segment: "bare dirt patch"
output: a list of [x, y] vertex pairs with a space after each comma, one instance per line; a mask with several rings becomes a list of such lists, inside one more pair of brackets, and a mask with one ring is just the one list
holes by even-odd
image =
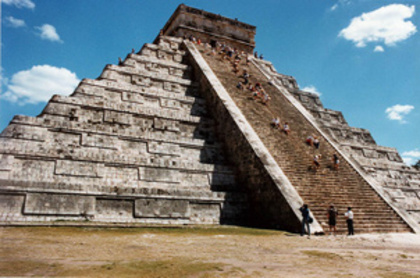
[[412, 234], [337, 236], [313, 237], [309, 239], [295, 235], [277, 231], [221, 226], [214, 227], [138, 228], [126, 229], [51, 227], [10, 227], [0, 228], [0, 276], [42, 276], [131, 277], [385, 277], [420, 277], [420, 237]]

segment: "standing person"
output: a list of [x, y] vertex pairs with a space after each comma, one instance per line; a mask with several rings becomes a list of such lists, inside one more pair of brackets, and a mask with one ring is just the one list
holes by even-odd
[[334, 231], [333, 234], [336, 235], [336, 217], [338, 216], [338, 212], [335, 208], [333, 204], [331, 204], [330, 207], [327, 212], [328, 221], [329, 225], [329, 231], [331, 236], [332, 232], [333, 231]]
[[308, 238], [310, 238], [310, 219], [311, 219], [310, 215], [310, 211], [307, 204], [304, 204], [299, 210], [301, 211], [302, 217], [302, 226], [301, 235], [302, 237], [305, 232], [305, 223], [307, 227]]
[[345, 214], [348, 230], [348, 235], [354, 235], [353, 219], [354, 215], [351, 207], [348, 207], [348, 209], [346, 213]]

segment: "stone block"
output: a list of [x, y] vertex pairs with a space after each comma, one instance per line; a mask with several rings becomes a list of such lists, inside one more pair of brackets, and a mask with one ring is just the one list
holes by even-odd
[[84, 162], [65, 160], [58, 160], [56, 163], [55, 174], [58, 175], [81, 176], [79, 177], [103, 177], [103, 164], [101, 164], [90, 162]]
[[175, 100], [161, 98], [160, 101], [160, 103], [161, 107], [168, 108], [172, 109], [179, 110], [181, 106], [179, 101]]
[[15, 159], [14, 166], [10, 174], [10, 179], [15, 180], [43, 180], [43, 181], [52, 179], [54, 175], [55, 161], [48, 161], [36, 159]]
[[0, 171], [11, 171], [13, 167], [14, 157], [13, 155], [0, 154]]
[[389, 152], [388, 155], [389, 160], [399, 162], [403, 162], [402, 158], [400, 157], [398, 153], [393, 153]]
[[140, 176], [140, 180], [151, 181], [162, 182], [179, 183], [180, 181], [180, 172], [177, 170], [172, 170], [160, 168], [140, 167], [139, 170]]
[[378, 158], [378, 152], [377, 154], [376, 150], [368, 149], [363, 149], [364, 155], [365, 157], [372, 158]]
[[134, 75], [132, 77], [131, 83], [135, 85], [143, 86], [148, 87], [152, 86], [152, 82], [150, 78], [148, 77], [146, 77]]
[[181, 182], [180, 186], [190, 188], [197, 188], [197, 187], [205, 189], [210, 189], [209, 179], [207, 174], [205, 173], [199, 173], [191, 172], [185, 171], [187, 172], [181, 172]]
[[135, 217], [144, 218], [189, 218], [190, 214], [189, 201], [185, 200], [179, 200], [157, 199], [135, 199], [135, 211], [134, 213]]
[[80, 142], [81, 134], [78, 134], [66, 132], [51, 132], [50, 135], [50, 140], [60, 146], [80, 146]]
[[140, 104], [144, 103], [144, 98], [141, 94], [137, 93], [123, 91], [122, 94], [122, 100], [125, 101], [137, 103], [141, 103]]
[[[135, 181], [139, 180], [139, 172], [138, 168], [117, 167], [107, 166], [104, 169], [104, 174], [103, 178], [106, 180], [109, 180], [113, 182], [111, 183], [115, 183], [119, 181], [123, 182], [124, 181]], [[126, 184], [124, 183], [120, 183], [116, 185], [123, 188]]]
[[105, 112], [104, 110], [104, 120], [105, 122], [121, 124], [131, 125], [133, 120], [132, 115], [127, 113], [122, 113], [114, 111], [110, 111], [106, 110]]
[[103, 135], [101, 134], [95, 134], [86, 133], [82, 134], [82, 145], [84, 146], [100, 148], [113, 149], [119, 149], [119, 143], [117, 137]]
[[135, 155], [146, 156], [147, 150], [147, 143], [139, 141], [129, 140], [122, 140], [120, 144], [121, 144], [121, 148], [123, 152], [128, 154]]
[[123, 82], [127, 83], [131, 82], [131, 76], [127, 74], [124, 74], [113, 70], [109, 70], [107, 69], [103, 71], [100, 77], [100, 78], [113, 80], [119, 82]]
[[235, 176], [232, 174], [213, 173], [209, 173], [211, 174], [208, 174], [209, 179], [209, 183], [212, 185], [218, 186], [229, 185], [234, 185], [235, 183]]
[[147, 143], [148, 147], [148, 151], [149, 153], [158, 154], [165, 154], [169, 155], [178, 156], [180, 155], [180, 146], [175, 144], [164, 143], [160, 142], [149, 142]]
[[184, 94], [188, 89], [188, 87], [182, 85], [177, 83], [170, 82], [164, 81], [163, 84], [163, 88], [164, 90], [178, 94]]
[[23, 195], [14, 195], [0, 194], [0, 214], [14, 214], [21, 215], [22, 213], [25, 196]]
[[154, 128], [158, 130], [165, 130], [174, 131], [178, 132], [180, 129], [180, 125], [178, 121], [162, 119], [160, 118], [154, 118]]
[[53, 102], [49, 102], [43, 111], [43, 115], [44, 114], [58, 115], [68, 117], [74, 116], [73, 117], [78, 116], [77, 114], [80, 107], [76, 106], [76, 105], [61, 103]]
[[111, 218], [114, 219], [129, 218], [133, 218], [134, 214], [134, 201], [130, 200], [125, 200], [103, 199], [97, 199], [95, 209], [96, 207], [95, 219], [107, 219]]
[[168, 74], [171, 75], [175, 76], [182, 77], [184, 73], [184, 71], [180, 69], [172, 67], [169, 67], [168, 70]]
[[95, 211], [95, 197], [90, 196], [68, 195], [64, 195], [41, 193], [28, 193], [26, 196], [24, 210], [23, 209], [24, 214], [55, 215], [94, 215]]
[[191, 221], [193, 221], [198, 223], [207, 224], [219, 224], [220, 220], [221, 212], [221, 206], [220, 204], [198, 203], [192, 203], [190, 204], [191, 216], [190, 215]]
[[16, 124], [12, 124], [5, 128], [3, 132], [1, 133], [1, 137], [20, 139], [26, 140], [41, 141], [45, 141], [46, 137], [47, 137], [48, 133], [47, 129], [41, 127], [22, 125]]

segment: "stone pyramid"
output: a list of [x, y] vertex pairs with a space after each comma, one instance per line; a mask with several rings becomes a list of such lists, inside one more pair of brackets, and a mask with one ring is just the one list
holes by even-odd
[[[270, 62], [252, 58], [256, 27], [237, 21], [180, 4], [153, 44], [145, 44], [138, 53], [131, 53], [118, 65], [108, 65], [96, 80], [84, 79], [69, 97], [53, 96], [39, 117], [16, 116], [0, 135], [0, 220], [3, 225], [54, 224], [84, 225], [189, 224], [230, 224], [300, 231], [300, 205], [308, 203], [315, 219], [312, 227], [314, 232], [323, 233], [326, 227], [326, 207], [333, 202], [342, 213], [348, 205], [355, 210], [356, 232], [420, 232], [420, 171], [404, 164], [395, 149], [377, 146], [367, 130], [349, 127], [340, 112], [324, 108], [317, 96], [301, 91], [293, 77], [277, 73]], [[241, 78], [233, 72], [231, 62], [211, 52], [210, 45], [227, 44], [248, 54], [249, 64], [242, 59], [239, 66], [251, 74], [250, 82], [260, 82], [272, 99], [269, 105], [253, 100], [250, 93], [237, 89], [236, 85]], [[314, 149], [304, 143], [307, 134], [317, 134], [320, 139], [321, 171], [312, 171], [311, 166]], [[274, 115], [287, 120], [293, 128], [290, 136], [272, 128], [269, 123]], [[329, 162], [332, 154], [337, 154], [341, 162], [338, 171]], [[193, 43], [187, 37], [193, 37], [209, 44]], [[344, 220], [339, 218], [339, 230], [344, 231]]]

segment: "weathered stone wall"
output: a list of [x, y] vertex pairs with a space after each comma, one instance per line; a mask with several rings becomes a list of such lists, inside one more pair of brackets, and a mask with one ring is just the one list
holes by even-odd
[[70, 220], [83, 220], [106, 222], [176, 223], [180, 224], [189, 223], [216, 224], [221, 222], [230, 223], [241, 223], [246, 209], [246, 196], [240, 192], [233, 169], [227, 164], [222, 146], [215, 136], [214, 120], [208, 114], [206, 100], [197, 96], [201, 88], [192, 80], [189, 66], [183, 63], [185, 52], [179, 49], [180, 39], [161, 37], [157, 45], [146, 44], [138, 54], [129, 54], [120, 66], [107, 65], [98, 79], [82, 81], [70, 97], [53, 96], [39, 117], [16, 116], [0, 136], [0, 221], [12, 222]]
[[300, 101], [305, 108], [312, 114], [320, 126], [350, 159], [354, 162], [382, 188], [387, 196], [395, 206], [405, 211], [418, 223], [420, 223], [420, 171], [403, 163], [403, 161], [395, 148], [386, 147], [377, 145], [371, 134], [368, 130], [360, 128], [350, 127], [341, 112], [324, 108], [320, 99], [317, 95], [299, 90], [297, 83], [292, 77], [282, 75], [277, 73], [271, 63], [264, 61], [259, 61], [265, 68], [269, 72], [275, 77], [279, 84], [283, 86]]
[[[301, 230], [300, 214], [297, 210], [302, 204], [302, 200], [265, 147], [227, 93], [198, 51], [189, 41], [185, 44], [192, 55], [191, 60], [195, 75], [200, 76], [200, 84], [205, 89], [203, 92], [212, 114], [217, 118], [217, 133], [226, 147], [226, 153], [229, 154], [229, 158], [236, 167], [238, 182], [247, 194], [251, 210], [248, 215], [249, 225], [267, 228], [278, 228], [297, 232]], [[315, 222], [312, 228], [314, 232], [322, 232], [322, 228]]]

